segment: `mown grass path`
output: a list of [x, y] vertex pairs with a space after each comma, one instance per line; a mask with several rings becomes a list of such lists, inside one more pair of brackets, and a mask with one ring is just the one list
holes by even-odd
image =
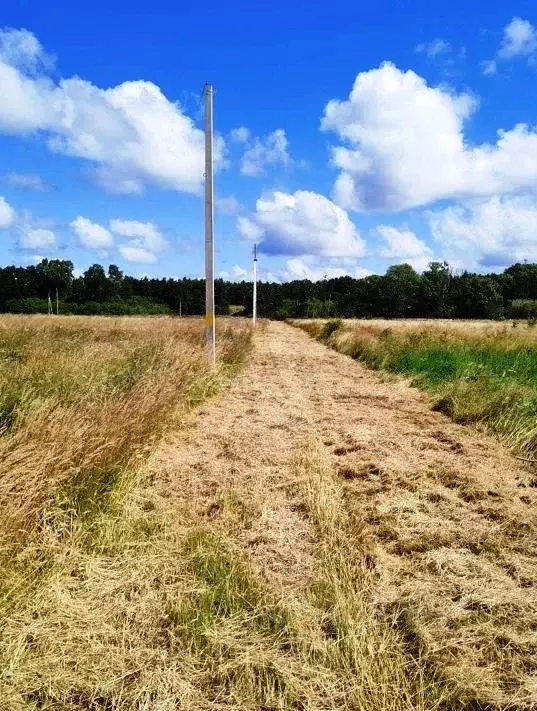
[[[205, 406], [187, 430], [169, 438], [152, 457], [150, 466], [159, 494], [234, 545], [268, 583], [272, 592], [288, 610], [310, 596], [318, 574], [318, 529], [300, 493], [314, 461], [324, 458], [333, 471], [334, 485], [345, 509], [346, 537], [351, 543], [344, 555], [361, 557], [369, 570], [366, 609], [397, 631], [397, 640], [404, 640], [409, 657], [418, 654], [428, 677], [438, 679], [463, 706], [474, 702], [525, 708], [537, 699], [533, 671], [537, 665], [537, 524], [535, 514], [537, 495], [532, 473], [491, 438], [480, 435], [431, 410], [426, 396], [402, 382], [376, 373], [312, 340], [308, 335], [283, 323], [271, 322], [258, 331], [251, 363], [218, 398]], [[431, 708], [435, 701], [395, 701], [382, 708]], [[299, 465], [299, 453], [312, 448], [318, 454]], [[381, 708], [380, 701], [355, 704], [352, 708]], [[336, 708], [350, 708], [344, 698]], [[352, 665], [344, 673], [357, 675]]]

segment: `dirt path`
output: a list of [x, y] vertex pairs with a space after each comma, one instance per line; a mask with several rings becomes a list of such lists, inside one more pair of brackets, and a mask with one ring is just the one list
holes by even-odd
[[322, 442], [345, 493], [347, 505], [363, 522], [374, 544], [378, 581], [376, 602], [388, 611], [396, 604], [401, 631], [420, 645], [429, 662], [441, 673], [460, 681], [470, 697], [502, 704], [517, 698], [525, 703], [537, 699], [537, 558], [535, 510], [537, 489], [532, 485], [532, 475], [493, 440], [450, 422], [444, 415], [432, 412], [425, 396], [404, 383], [377, 374], [313, 341], [303, 331], [272, 321], [258, 335], [251, 364], [217, 399], [209, 403], [186, 431], [169, 439], [152, 458], [151, 466], [159, 491], [207, 517], [217, 517], [224, 491], [239, 491], [239, 504], [256, 509], [248, 527], [237, 529], [237, 539], [285, 595], [296, 594], [308, 582], [311, 570], [311, 527], [288, 491], [293, 477], [293, 453], [308, 438]]

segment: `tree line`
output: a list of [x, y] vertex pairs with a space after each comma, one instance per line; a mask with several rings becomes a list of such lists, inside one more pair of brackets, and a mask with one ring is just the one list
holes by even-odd
[[[537, 317], [537, 263], [516, 263], [500, 273], [482, 274], [468, 272], [454, 273], [447, 263], [433, 262], [421, 275], [406, 263], [390, 267], [384, 275], [373, 275], [358, 279], [347, 276], [318, 281], [298, 280], [285, 283], [258, 283], [258, 313], [260, 317], [276, 318], [325, 317], [472, 318]], [[205, 308], [205, 283], [203, 279], [137, 278], [126, 275], [113, 263], [106, 271], [100, 264], [91, 265], [81, 276], [74, 277], [72, 261], [43, 259], [38, 265], [25, 267], [8, 266], [0, 269], [0, 311], [20, 313], [46, 313], [49, 307], [49, 297], [55, 311], [57, 298], [60, 313], [98, 314], [165, 314], [201, 315]], [[249, 316], [252, 308], [252, 282], [233, 283], [218, 279], [215, 283], [215, 301], [218, 314], [238, 312]]]

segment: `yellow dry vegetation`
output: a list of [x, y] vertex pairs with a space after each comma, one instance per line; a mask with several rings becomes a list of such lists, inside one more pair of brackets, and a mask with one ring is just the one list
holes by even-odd
[[[532, 475], [491, 440], [430, 411], [426, 398], [406, 383], [382, 377], [282, 323], [264, 324], [257, 332], [251, 358], [249, 325], [237, 318], [221, 325], [218, 373], [207, 371], [203, 342], [203, 322], [172, 319], [4, 319], [4, 363], [23, 374], [29, 395], [13, 397], [2, 412], [5, 442], [26, 442], [15, 497], [7, 468], [3, 474], [5, 498], [0, 587], [0, 708], [12, 711], [420, 711], [476, 709], [530, 709], [534, 703], [535, 631], [537, 623], [534, 507], [537, 501]], [[46, 414], [45, 401], [52, 413], [41, 440], [31, 414]], [[47, 451], [60, 452], [60, 435], [80, 454], [54, 458]], [[10, 378], [0, 369], [1, 392], [10, 392]], [[111, 413], [122, 415], [106, 431]], [[115, 444], [105, 456], [107, 438]], [[219, 397], [207, 401], [223, 385]]]
[[[122, 318], [3, 316], [0, 320], [0, 606], [1, 619], [0, 680], [1, 708], [98, 708], [82, 688], [96, 689], [99, 685], [84, 662], [86, 653], [105, 664], [113, 655], [113, 640], [104, 641], [113, 609], [99, 618], [108, 584], [113, 584], [119, 562], [128, 559], [133, 566], [119, 585], [125, 585], [142, 560], [152, 532], [162, 524], [145, 511], [153, 505], [139, 495], [146, 457], [169, 428], [180, 426], [192, 408], [216, 392], [220, 382], [239, 367], [250, 350], [250, 331], [248, 323], [221, 324], [217, 372], [210, 372], [204, 350], [204, 328], [201, 320], [162, 318]], [[89, 598], [84, 597], [92, 582], [97, 584]], [[125, 631], [121, 624], [114, 632], [118, 639]], [[69, 689], [70, 701], [57, 689]]]

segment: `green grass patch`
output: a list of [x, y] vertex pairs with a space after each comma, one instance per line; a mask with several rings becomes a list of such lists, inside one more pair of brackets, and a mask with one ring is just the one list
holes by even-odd
[[298, 324], [317, 339], [375, 369], [384, 369], [410, 378], [413, 385], [426, 390], [433, 396], [435, 409], [443, 411], [458, 422], [479, 424], [499, 435], [518, 450], [528, 452], [537, 449], [537, 344], [530, 328], [526, 326], [517, 329], [515, 338], [512, 328], [496, 331], [423, 329], [382, 329], [372, 326], [358, 326], [344, 322], [336, 328], [330, 321]]

